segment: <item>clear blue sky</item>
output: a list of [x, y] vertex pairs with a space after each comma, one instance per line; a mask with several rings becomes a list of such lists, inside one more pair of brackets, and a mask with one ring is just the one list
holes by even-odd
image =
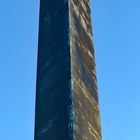
[[[140, 7], [140, 0], [119, 0], [115, 1], [111, 0], [91, 0], [92, 17], [95, 51], [98, 83], [100, 102], [101, 116], [103, 140], [140, 140]], [[33, 140], [34, 126], [34, 114], [35, 92], [36, 68], [36, 62], [38, 31], [38, 22], [39, 0], [9, 0], [5, 1], [0, 0], [0, 5], [0, 140]]]

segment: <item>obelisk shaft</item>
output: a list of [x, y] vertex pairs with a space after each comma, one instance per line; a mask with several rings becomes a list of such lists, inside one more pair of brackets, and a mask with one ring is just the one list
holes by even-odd
[[91, 22], [90, 11], [90, 7], [89, 0], [41, 0], [40, 5], [39, 37], [38, 54], [37, 75], [36, 98], [35, 131], [35, 140], [101, 140], [100, 118], [99, 114], [97, 84], [96, 79], [95, 64], [93, 47], [92, 36]]

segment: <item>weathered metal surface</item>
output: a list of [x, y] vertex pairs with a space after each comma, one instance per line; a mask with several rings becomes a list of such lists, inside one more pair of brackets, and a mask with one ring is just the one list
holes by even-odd
[[35, 135], [35, 140], [65, 140], [69, 139], [72, 135], [72, 128], [70, 120], [71, 101], [70, 74], [70, 57], [69, 34], [69, 25], [68, 6], [68, 2], [65, 0], [41, 0], [40, 7], [40, 16], [39, 37], [38, 58], [37, 77], [36, 100]]
[[101, 135], [100, 120], [98, 103], [97, 84], [96, 80], [95, 63], [93, 48], [92, 37], [91, 21], [90, 12], [90, 7], [89, 0], [70, 0], [70, 36], [71, 58], [71, 67], [72, 73], [71, 71], [72, 83], [72, 99], [73, 103], [74, 119], [74, 140], [101, 140]]
[[100, 119], [99, 114], [98, 99], [96, 77], [94, 56], [92, 38], [91, 22], [90, 13], [89, 0], [41, 0], [40, 5], [40, 17], [39, 34], [38, 57], [37, 76], [36, 99], [35, 129], [35, 140], [101, 140]]

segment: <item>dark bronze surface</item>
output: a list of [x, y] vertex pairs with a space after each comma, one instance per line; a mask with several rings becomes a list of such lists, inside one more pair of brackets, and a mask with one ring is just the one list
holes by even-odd
[[37, 76], [36, 99], [35, 129], [35, 140], [101, 140], [100, 118], [99, 113], [97, 88], [94, 56], [92, 38], [91, 20], [90, 13], [90, 7], [89, 0], [41, 0], [40, 7], [40, 17], [39, 34], [38, 57]]
[[70, 32], [71, 60], [71, 67], [72, 73], [71, 71], [72, 79], [72, 96], [74, 116], [74, 139], [77, 140], [101, 140], [101, 137], [100, 120], [98, 103], [97, 84], [96, 80], [95, 63], [92, 39], [91, 19], [90, 14], [90, 7], [89, 0], [70, 0]]

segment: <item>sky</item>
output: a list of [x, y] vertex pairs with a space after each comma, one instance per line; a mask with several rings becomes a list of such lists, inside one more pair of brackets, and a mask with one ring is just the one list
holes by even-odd
[[[95, 50], [97, 76], [100, 106], [102, 134], [103, 140], [140, 140], [140, 75], [140, 37], [139, 39], [140, 31], [140, 0], [134, 0], [91, 0], [92, 21], [94, 46]], [[0, 140], [33, 140], [34, 134], [34, 121], [35, 99], [36, 69], [37, 56], [38, 32], [39, 2], [39, 0], [10, 0], [4, 1], [0, 0]]]

